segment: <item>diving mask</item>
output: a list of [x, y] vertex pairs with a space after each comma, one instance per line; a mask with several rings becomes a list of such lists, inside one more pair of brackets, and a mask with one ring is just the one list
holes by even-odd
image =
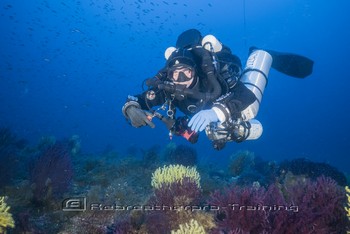
[[169, 69], [168, 74], [168, 78], [172, 80], [175, 83], [182, 83], [190, 81], [192, 81], [194, 77], [194, 69], [188, 66], [174, 66], [173, 68]]

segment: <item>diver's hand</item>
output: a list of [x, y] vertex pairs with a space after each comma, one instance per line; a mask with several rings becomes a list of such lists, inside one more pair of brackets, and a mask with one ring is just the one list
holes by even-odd
[[135, 106], [130, 105], [125, 111], [126, 117], [129, 119], [132, 126], [138, 128], [147, 125], [153, 128], [155, 127], [154, 123], [150, 121], [148, 114], [147, 116], [146, 112]]
[[142, 110], [141, 109], [134, 106], [130, 106], [127, 110], [126, 108], [126, 114], [128, 117], [132, 126], [137, 128], [140, 127], [147, 125], [153, 128], [155, 127], [154, 123], [152, 123], [147, 114]]
[[188, 124], [189, 127], [191, 127], [191, 130], [197, 132], [203, 131], [208, 124], [212, 122], [216, 122], [219, 121], [218, 117], [215, 111], [211, 109], [207, 109], [209, 110], [203, 110], [194, 115], [191, 119]]

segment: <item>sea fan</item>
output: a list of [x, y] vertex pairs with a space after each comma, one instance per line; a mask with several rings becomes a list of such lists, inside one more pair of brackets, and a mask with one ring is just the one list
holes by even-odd
[[73, 174], [73, 168], [72, 164], [70, 151], [69, 144], [62, 142], [58, 142], [53, 145], [48, 147], [42, 151], [35, 161], [31, 170], [31, 181], [33, 184], [33, 192], [34, 202], [39, 203], [51, 198], [56, 198], [60, 196], [68, 190]]

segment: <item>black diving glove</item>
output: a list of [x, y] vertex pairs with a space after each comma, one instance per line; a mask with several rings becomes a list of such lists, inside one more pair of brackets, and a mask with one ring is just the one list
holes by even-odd
[[153, 122], [152, 123], [150, 117], [147, 115], [145, 111], [141, 109], [138, 103], [133, 101], [128, 101], [123, 107], [122, 111], [124, 115], [130, 122], [133, 127], [138, 128], [147, 125], [154, 129], [155, 126]]
[[198, 48], [194, 48], [192, 49], [194, 54], [200, 58], [201, 58], [201, 67], [202, 71], [206, 73], [206, 74], [213, 73], [214, 73], [215, 69], [213, 62], [212, 57], [209, 51], [205, 49], [202, 47]]

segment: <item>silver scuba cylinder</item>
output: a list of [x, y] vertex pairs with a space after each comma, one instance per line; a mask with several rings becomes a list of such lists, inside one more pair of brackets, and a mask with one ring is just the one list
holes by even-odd
[[250, 55], [247, 60], [245, 68], [240, 79], [241, 82], [249, 89], [253, 92], [257, 99], [257, 100], [242, 111], [242, 116], [243, 120], [253, 119], [258, 113], [263, 94], [265, 88], [267, 84], [268, 79], [268, 75], [271, 67], [272, 61], [272, 56], [265, 51], [261, 50], [254, 50]]
[[255, 140], [259, 138], [262, 134], [263, 130], [262, 124], [256, 119], [251, 119], [243, 123], [241, 123], [237, 129], [236, 135], [237, 133], [238, 135], [239, 136], [243, 136], [243, 139], [248, 140]]
[[205, 130], [207, 135], [210, 140], [215, 141], [222, 141], [227, 142], [232, 141], [241, 142], [245, 140], [256, 140], [262, 135], [263, 129], [262, 125], [259, 121], [255, 119], [251, 119], [247, 121], [243, 121], [242, 119], [237, 119], [230, 123], [226, 122], [221, 123], [219, 122], [213, 122], [208, 125]]

